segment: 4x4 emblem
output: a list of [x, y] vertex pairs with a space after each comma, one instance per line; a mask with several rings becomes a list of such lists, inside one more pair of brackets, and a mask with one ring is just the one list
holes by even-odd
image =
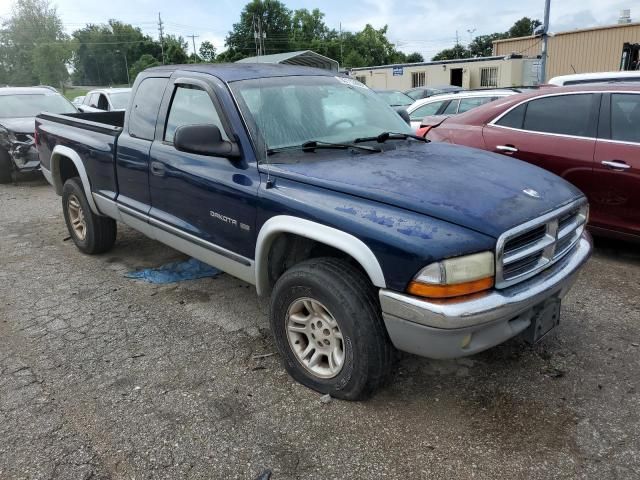
[[541, 198], [541, 195], [535, 190], [531, 188], [527, 188], [521, 191], [523, 192], [523, 193], [533, 198]]

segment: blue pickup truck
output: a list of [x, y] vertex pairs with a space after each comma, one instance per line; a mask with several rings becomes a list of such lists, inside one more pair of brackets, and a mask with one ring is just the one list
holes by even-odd
[[311, 388], [344, 399], [362, 399], [376, 390], [389, 374], [396, 349], [432, 358], [455, 358], [480, 352], [520, 334], [535, 343], [558, 324], [561, 301], [591, 253], [591, 242], [585, 228], [589, 208], [583, 194], [564, 180], [529, 164], [482, 151], [414, 138], [410, 127], [381, 98], [359, 82], [329, 72], [294, 66], [258, 64], [200, 65], [152, 67], [137, 77], [127, 112], [56, 115], [45, 113], [36, 118], [36, 142], [45, 176], [62, 198], [63, 212], [72, 239], [84, 254], [106, 252], [115, 243], [117, 221], [256, 286], [258, 295], [271, 295], [270, 324], [285, 367], [294, 379]]

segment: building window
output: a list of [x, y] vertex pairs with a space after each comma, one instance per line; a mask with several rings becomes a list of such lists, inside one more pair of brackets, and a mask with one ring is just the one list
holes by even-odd
[[480, 87], [498, 87], [498, 67], [486, 67], [481, 69], [481, 78]]
[[412, 72], [412, 88], [418, 87], [422, 87], [426, 85], [426, 72]]
[[366, 76], [356, 76], [355, 79], [361, 83], [366, 85]]

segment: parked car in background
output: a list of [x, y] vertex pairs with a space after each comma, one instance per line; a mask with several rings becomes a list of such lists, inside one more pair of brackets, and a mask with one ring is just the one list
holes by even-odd
[[457, 93], [441, 94], [417, 101], [407, 108], [410, 118], [412, 128], [417, 129], [423, 125], [423, 118], [428, 117], [437, 123], [448, 116], [460, 114], [484, 104], [500, 98], [516, 94], [517, 90], [506, 90], [485, 90], [463, 91]]
[[131, 88], [109, 88], [89, 91], [86, 95], [81, 105], [78, 107], [80, 111], [85, 112], [114, 111], [124, 111], [128, 104], [131, 92]]
[[431, 96], [446, 93], [448, 93], [465, 90], [461, 87], [450, 85], [441, 85], [443, 86], [423, 87], [417, 87], [407, 90], [402, 93], [404, 93], [412, 98], [412, 99], [417, 100], [430, 97]]
[[[260, 295], [271, 295], [270, 316], [272, 332], [284, 366], [293, 378], [310, 388], [340, 398], [354, 400], [370, 395], [389, 375], [395, 348], [432, 358], [452, 358], [474, 354], [520, 334], [534, 343], [557, 325], [561, 302], [589, 255], [592, 243], [584, 229], [588, 207], [584, 195], [568, 182], [537, 167], [466, 147], [425, 142], [377, 95], [360, 82], [328, 72], [289, 64], [176, 64], [148, 69], [137, 76], [131, 106], [126, 111], [68, 115], [40, 114], [35, 122], [43, 174], [62, 197], [62, 211], [72, 240], [84, 254], [107, 252], [116, 242], [116, 220], [254, 285]], [[550, 242], [546, 232], [560, 221], [566, 222]]]
[[81, 105], [83, 103], [85, 96], [76, 96], [72, 101], [73, 104], [77, 107]]
[[617, 71], [613, 72], [606, 72], [588, 73], [564, 75], [551, 78], [547, 83], [551, 85], [560, 86], [566, 86], [586, 84], [609, 83], [622, 82], [626, 83], [633, 82], [640, 82], [640, 71]]
[[400, 91], [394, 90], [373, 90], [384, 99], [387, 104], [394, 108], [401, 107], [407, 107], [413, 103], [415, 103], [413, 99]]
[[496, 152], [534, 164], [553, 172], [574, 184], [586, 194], [591, 204], [590, 225], [595, 233], [640, 241], [640, 85], [615, 84], [545, 89], [508, 98], [489, 104], [457, 117], [449, 118], [427, 132], [427, 138], [436, 141], [460, 144]]
[[17, 172], [26, 172], [35, 170], [39, 168], [39, 161], [38, 154], [34, 146], [35, 116], [44, 111], [63, 114], [77, 112], [76, 108], [65, 98], [50, 87], [5, 87], [0, 89], [0, 183], [10, 183]]

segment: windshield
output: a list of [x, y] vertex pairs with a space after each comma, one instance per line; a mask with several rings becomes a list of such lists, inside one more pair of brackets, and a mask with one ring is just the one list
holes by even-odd
[[110, 98], [114, 109], [126, 109], [129, 101], [130, 96], [130, 92], [123, 92], [121, 93], [114, 93], [110, 94]]
[[362, 84], [352, 79], [326, 76], [290, 76], [248, 80], [231, 83], [231, 87], [239, 103], [243, 114], [253, 134], [266, 144], [266, 149], [272, 149], [297, 146], [309, 141], [343, 143], [353, 142], [356, 138], [376, 136], [384, 132], [413, 133], [408, 124], [378, 95]]
[[415, 101], [410, 97], [402, 92], [396, 91], [378, 91], [377, 93], [382, 96], [385, 101], [391, 106], [406, 106], [410, 105]]
[[53, 113], [73, 113], [77, 111], [71, 103], [59, 94], [18, 94], [14, 95], [0, 95], [0, 118], [30, 117], [34, 117], [40, 113], [45, 111]]

